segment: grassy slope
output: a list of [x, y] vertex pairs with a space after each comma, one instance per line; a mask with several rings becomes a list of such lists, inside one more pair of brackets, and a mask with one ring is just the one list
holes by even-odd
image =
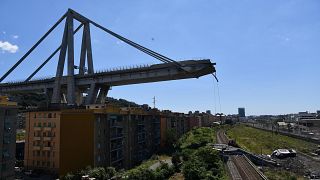
[[[286, 136], [265, 131], [242, 125], [239, 125], [227, 131], [227, 135], [231, 138], [236, 140], [239, 145], [243, 148], [249, 151], [257, 154], [261, 154], [261, 148], [263, 154], [270, 154], [274, 149], [281, 148], [292, 148], [302, 152], [307, 152], [305, 153], [311, 152], [318, 146], [312, 143]], [[296, 174], [289, 171], [277, 169], [266, 168], [264, 171], [265, 175], [271, 180], [286, 180], [297, 179], [299, 180], [306, 179], [301, 176]]]
[[228, 131], [227, 130], [227, 134], [230, 138], [235, 139], [238, 144], [243, 148], [251, 152], [258, 154], [262, 153], [265, 154], [271, 154], [273, 150], [280, 148], [292, 148], [302, 152], [308, 153], [313, 151], [317, 148], [316, 144], [312, 143], [286, 136], [257, 129], [251, 127], [247, 127], [243, 125], [238, 125]]
[[194, 129], [188, 132], [179, 139], [178, 144], [180, 148], [184, 149], [194, 145], [204, 146], [208, 143], [216, 143], [216, 130], [211, 128], [196, 128], [198, 129]]

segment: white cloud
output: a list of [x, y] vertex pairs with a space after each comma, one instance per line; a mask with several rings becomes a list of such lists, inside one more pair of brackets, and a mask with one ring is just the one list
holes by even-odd
[[18, 39], [20, 37], [18, 35], [14, 35], [12, 36], [14, 39]]
[[14, 45], [7, 41], [0, 41], [0, 48], [4, 54], [4, 52], [7, 52], [12, 53], [16, 53], [19, 47], [16, 45]]

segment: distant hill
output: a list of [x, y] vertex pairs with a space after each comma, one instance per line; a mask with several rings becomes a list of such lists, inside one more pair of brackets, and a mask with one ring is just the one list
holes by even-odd
[[23, 108], [30, 106], [45, 106], [47, 103], [46, 95], [45, 94], [35, 93], [15, 93], [10, 95], [10, 100], [19, 103], [17, 104]]
[[[11, 100], [18, 103], [19, 106], [23, 109], [29, 106], [46, 107], [48, 102], [47, 101], [47, 97], [45, 94], [37, 93], [16, 93], [10, 95], [10, 100]], [[130, 101], [123, 99], [118, 99], [111, 97], [106, 97], [106, 102], [107, 102], [120, 106], [129, 107], [127, 106], [135, 107], [139, 107], [140, 105]]]
[[139, 105], [134, 102], [128, 101], [124, 99], [117, 99], [110, 97], [106, 97], [106, 102], [109, 102], [120, 106], [129, 107], [127, 106], [135, 107], [139, 107], [142, 105]]

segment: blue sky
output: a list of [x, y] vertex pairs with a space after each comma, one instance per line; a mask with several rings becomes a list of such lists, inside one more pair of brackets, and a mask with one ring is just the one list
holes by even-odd
[[[216, 63], [221, 103], [221, 111], [227, 114], [237, 113], [237, 107], [246, 107], [246, 114], [281, 114], [307, 110], [312, 111], [320, 109], [320, 85], [319, 81], [320, 73], [320, 1], [316, 0], [250, 0], [235, 0], [231, 1], [213, 0], [164, 0], [160, 1], [140, 0], [85, 1], [57, 0], [44, 1], [40, 0], [27, 1], [9, 0], [0, 0], [0, 71], [1, 75], [19, 59], [62, 15], [69, 7], [102, 25], [132, 40], [176, 60], [198, 58], [209, 58]], [[108, 95], [117, 98], [124, 98], [142, 104], [146, 103], [151, 105], [153, 96], [157, 97], [157, 108], [185, 112], [197, 110], [204, 111], [209, 109], [213, 112], [220, 111], [217, 93], [214, 93], [214, 82], [212, 76], [207, 76], [197, 79], [193, 79], [114, 87]], [[126, 65], [158, 63], [158, 61], [126, 45], [92, 26], [92, 40], [95, 70]], [[61, 24], [52, 34], [5, 81], [24, 79], [61, 43], [63, 24]], [[55, 58], [39, 72], [38, 77], [50, 76], [55, 74], [57, 55]], [[77, 36], [76, 56], [78, 60], [80, 36]]]

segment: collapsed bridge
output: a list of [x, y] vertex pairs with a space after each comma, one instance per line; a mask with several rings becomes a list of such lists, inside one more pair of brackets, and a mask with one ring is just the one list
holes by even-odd
[[[4, 80], [20, 63], [24, 61], [29, 54], [49, 35], [56, 26], [66, 19], [63, 37], [61, 45], [24, 81], [20, 82], [10, 83], [0, 83], [0, 94], [9, 94], [13, 92], [30, 91], [40, 91], [45, 92], [52, 103], [66, 103], [69, 105], [103, 103], [108, 91], [112, 86], [117, 86], [144, 83], [191, 78], [197, 78], [209, 74], [215, 75], [215, 63], [211, 63], [209, 59], [203, 60], [195, 60], [175, 61], [127, 39], [119, 35], [83, 16], [73, 10], [69, 9], [47, 33], [10, 69], [0, 78], [0, 82]], [[161, 64], [123, 69], [118, 69], [101, 72], [95, 72], [93, 65], [91, 41], [90, 28], [90, 24], [95, 26], [135, 48], [161, 61]], [[58, 51], [60, 53], [55, 77], [38, 80], [32, 80], [39, 70], [49, 62]], [[74, 34], [78, 32], [83, 26], [83, 32], [81, 48], [80, 61], [79, 65], [75, 67], [74, 58]], [[81, 23], [74, 31], [73, 23], [74, 19]], [[63, 75], [64, 67], [67, 58], [67, 74]], [[75, 69], [79, 69], [79, 73], [75, 75]], [[87, 96], [84, 98], [84, 93]]]

